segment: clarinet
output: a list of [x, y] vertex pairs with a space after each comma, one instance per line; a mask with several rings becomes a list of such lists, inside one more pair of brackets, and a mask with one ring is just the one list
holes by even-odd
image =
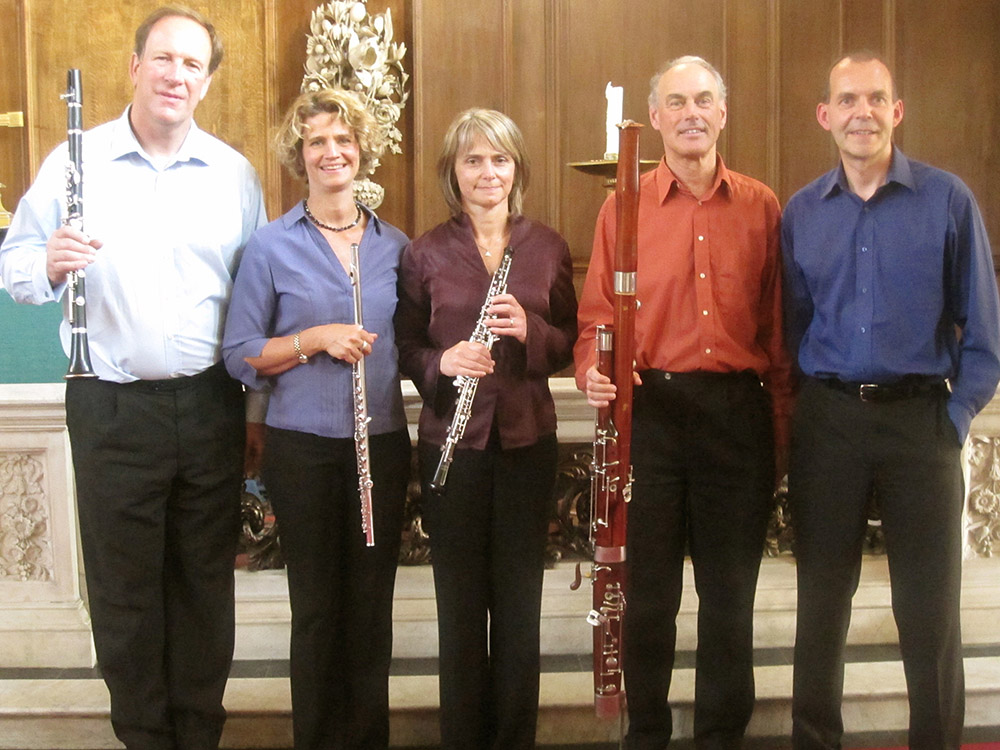
[[[82, 193], [82, 93], [80, 69], [69, 69], [67, 77], [67, 93], [60, 95], [68, 104], [67, 127], [69, 159], [66, 167], [67, 183], [67, 212], [63, 224], [83, 232]], [[86, 310], [85, 269], [69, 273], [67, 282], [68, 308], [67, 316], [71, 331], [69, 363], [65, 379], [88, 378], [96, 377], [91, 364], [87, 331]]]
[[623, 641], [623, 625], [626, 612], [625, 549], [627, 505], [631, 498], [632, 475], [630, 458], [636, 297], [635, 292], [639, 186], [638, 138], [641, 125], [628, 120], [620, 125], [620, 141], [616, 188], [617, 229], [615, 263], [615, 305], [613, 326], [597, 326], [597, 371], [610, 377], [617, 388], [616, 397], [609, 406], [599, 409], [596, 418], [591, 491], [591, 534], [594, 545], [594, 560], [591, 573], [593, 607], [586, 620], [593, 626], [595, 709], [600, 718], [621, 718], [624, 699], [621, 658]]
[[[473, 402], [480, 378], [465, 376], [457, 376], [453, 384], [458, 388], [455, 412], [444, 443], [441, 450], [441, 457], [429, 487], [436, 493], [444, 492], [449, 469], [453, 461], [455, 447], [464, 434], [471, 412]], [[513, 247], [506, 246], [500, 263], [492, 278], [491, 283], [470, 341], [483, 344], [489, 351], [499, 337], [491, 332], [485, 322], [490, 317], [487, 312], [495, 296], [506, 292], [508, 276], [513, 254]]]
[[[368, 414], [365, 362], [365, 357], [361, 356], [359, 360], [352, 365], [352, 389], [354, 412], [354, 435], [357, 459], [359, 492], [361, 512], [361, 526], [366, 539], [366, 547], [375, 546], [374, 535], [372, 505], [372, 495], [373, 481], [371, 475], [369, 455], [369, 435], [368, 426], [371, 420]], [[354, 311], [354, 321], [359, 327], [363, 327], [361, 280], [358, 243], [351, 243], [350, 277], [353, 291]]]

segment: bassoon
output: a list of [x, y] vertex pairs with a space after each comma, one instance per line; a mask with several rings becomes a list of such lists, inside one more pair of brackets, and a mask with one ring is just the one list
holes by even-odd
[[[67, 212], [63, 223], [83, 233], [82, 146], [82, 89], [80, 69], [69, 69], [67, 76], [67, 92], [60, 97], [66, 100], [68, 106], [67, 119], [67, 137], [69, 157], [66, 168], [67, 180]], [[96, 377], [91, 364], [88, 339], [86, 310], [87, 300], [85, 285], [86, 270], [81, 269], [69, 273], [67, 283], [68, 309], [67, 316], [71, 331], [69, 364], [65, 379], [88, 378]]]
[[[352, 385], [354, 420], [354, 436], [356, 449], [362, 532], [366, 535], [366, 546], [375, 546], [372, 504], [372, 495], [373, 483], [370, 466], [369, 423], [371, 419], [368, 413], [366, 378], [365, 357], [361, 356], [352, 366]], [[359, 248], [357, 243], [351, 243], [350, 278], [353, 292], [354, 314], [354, 323], [363, 328], [362, 300]]]
[[616, 230], [613, 326], [598, 326], [596, 340], [597, 370], [611, 379], [616, 388], [616, 396], [607, 407], [599, 408], [596, 417], [591, 492], [591, 532], [594, 548], [594, 560], [591, 573], [593, 607], [587, 619], [593, 627], [595, 706], [596, 714], [602, 718], [621, 717], [624, 704], [622, 673], [623, 624], [626, 613], [625, 547], [628, 503], [631, 496], [631, 438], [636, 299], [636, 269], [639, 193], [639, 167], [638, 142], [641, 124], [626, 120], [620, 127], [616, 187]]

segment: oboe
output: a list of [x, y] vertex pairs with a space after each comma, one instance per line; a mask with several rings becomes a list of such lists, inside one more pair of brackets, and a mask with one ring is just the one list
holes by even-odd
[[611, 378], [617, 389], [615, 398], [609, 406], [598, 410], [595, 429], [593, 473], [591, 491], [591, 531], [594, 544], [594, 562], [591, 576], [593, 588], [593, 608], [586, 619], [594, 628], [594, 677], [596, 714], [604, 719], [621, 716], [623, 701], [621, 656], [623, 641], [623, 625], [626, 612], [625, 549], [627, 510], [632, 484], [630, 451], [636, 298], [635, 294], [639, 185], [638, 137], [641, 125], [627, 120], [621, 126], [616, 188], [617, 227], [614, 283], [615, 303], [613, 327], [597, 326], [597, 370]]
[[[63, 223], [83, 233], [82, 186], [82, 89], [79, 69], [69, 69], [67, 77], [67, 92], [61, 96], [68, 104], [67, 125], [69, 160], [66, 169], [67, 181], [67, 212]], [[85, 269], [69, 273], [67, 282], [68, 310], [67, 316], [71, 331], [69, 363], [65, 379], [96, 377], [91, 364], [87, 331], [86, 308]]]
[[[458, 390], [455, 412], [441, 450], [441, 456], [430, 486], [433, 491], [440, 493], [444, 491], [449, 469], [453, 461], [455, 447], [463, 436], [470, 416], [479, 378], [466, 376], [457, 376], [454, 383]], [[506, 292], [508, 276], [513, 254], [513, 248], [507, 245], [498, 267], [492, 276], [491, 283], [470, 341], [483, 344], [490, 351], [499, 336], [491, 332], [486, 323], [489, 316], [487, 312], [495, 296]]]
[[[374, 536], [372, 502], [373, 481], [371, 475], [369, 455], [369, 436], [368, 425], [371, 420], [368, 413], [366, 382], [365, 357], [361, 356], [352, 366], [352, 385], [354, 413], [354, 436], [356, 448], [362, 531], [366, 538], [366, 545], [370, 547], [375, 545]], [[354, 311], [354, 323], [363, 328], [362, 299], [359, 248], [358, 243], [351, 243], [350, 277], [353, 291]]]

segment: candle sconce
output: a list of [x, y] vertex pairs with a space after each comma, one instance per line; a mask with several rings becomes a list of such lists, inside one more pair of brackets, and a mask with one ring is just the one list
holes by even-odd
[[[614, 190], [616, 182], [617, 158], [611, 159], [604, 159], [570, 162], [566, 165], [586, 174], [601, 177], [603, 187], [610, 191]], [[640, 160], [640, 170], [645, 170], [658, 164], [658, 160]]]
[[602, 178], [602, 186], [609, 190], [613, 190], [616, 183], [617, 158], [613, 159], [602, 159], [573, 162], [569, 162], [568, 166], [589, 175], [598, 176]]

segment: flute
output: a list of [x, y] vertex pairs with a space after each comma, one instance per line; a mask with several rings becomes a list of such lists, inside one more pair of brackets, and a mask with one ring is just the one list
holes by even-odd
[[[449, 469], [454, 457], [454, 450], [463, 435], [471, 414], [472, 405], [480, 378], [465, 376], [457, 376], [454, 383], [458, 390], [455, 412], [447, 433], [437, 468], [430, 484], [430, 489], [437, 493], [444, 491]], [[513, 254], [513, 247], [506, 246], [500, 264], [492, 276], [491, 283], [470, 341], [483, 344], [490, 351], [499, 336], [491, 332], [486, 323], [489, 316], [487, 312], [495, 296], [506, 292], [508, 276]]]
[[[365, 362], [363, 354], [352, 366], [352, 388], [354, 411], [354, 435], [357, 459], [359, 492], [361, 512], [361, 526], [366, 539], [366, 546], [375, 546], [374, 536], [372, 502], [372, 494], [373, 482], [370, 469], [369, 438], [368, 426], [371, 420], [368, 414]], [[354, 311], [354, 321], [359, 327], [363, 327], [362, 300], [359, 249], [358, 243], [351, 243], [350, 277], [353, 291]]]
[[616, 189], [617, 232], [615, 257], [613, 326], [599, 326], [597, 334], [597, 370], [610, 377], [617, 389], [616, 396], [609, 406], [598, 410], [595, 428], [594, 455], [591, 495], [591, 531], [594, 544], [594, 560], [591, 574], [593, 607], [586, 620], [593, 626], [595, 709], [601, 718], [621, 717], [623, 707], [622, 670], [623, 626], [626, 613], [625, 546], [627, 519], [627, 505], [631, 498], [632, 475], [631, 470], [632, 378], [635, 349], [636, 276], [639, 182], [638, 137], [642, 126], [632, 121], [621, 123]]
[[[67, 135], [69, 158], [66, 169], [67, 183], [66, 193], [67, 213], [62, 223], [83, 233], [82, 186], [82, 89], [79, 69], [69, 69], [67, 77], [67, 92], [60, 97], [67, 101]], [[67, 316], [71, 331], [69, 363], [65, 379], [96, 377], [91, 364], [87, 330], [86, 309], [87, 301], [84, 268], [69, 273], [67, 282], [68, 310]]]

